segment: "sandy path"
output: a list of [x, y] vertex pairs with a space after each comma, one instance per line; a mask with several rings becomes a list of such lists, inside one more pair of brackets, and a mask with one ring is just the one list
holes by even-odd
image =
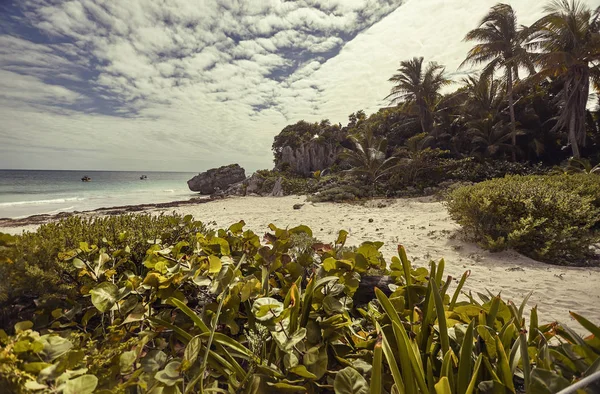
[[[574, 311], [600, 325], [600, 268], [559, 267], [538, 262], [520, 255], [515, 252], [490, 253], [473, 244], [462, 241], [455, 233], [460, 227], [450, 219], [443, 204], [427, 198], [388, 200], [386, 206], [378, 207], [380, 200], [373, 201], [364, 206], [351, 204], [307, 203], [304, 197], [291, 196], [282, 198], [254, 197], [232, 198], [199, 205], [184, 206], [162, 210], [168, 212], [174, 211], [184, 214], [192, 214], [198, 221], [215, 221], [218, 227], [226, 227], [243, 219], [249, 228], [261, 235], [267, 231], [269, 222], [281, 227], [305, 224], [312, 228], [315, 237], [324, 242], [333, 242], [340, 228], [349, 231], [348, 244], [357, 244], [368, 240], [385, 242], [382, 251], [388, 261], [396, 252], [397, 244], [401, 243], [406, 247], [408, 255], [415, 266], [427, 266], [430, 259], [438, 260], [443, 257], [446, 262], [446, 273], [458, 279], [466, 269], [472, 271], [464, 289], [485, 293], [487, 288], [494, 293], [502, 293], [503, 298], [519, 304], [530, 290], [535, 290], [529, 301], [527, 310], [537, 304], [541, 324], [557, 320], [566, 323], [579, 332], [584, 332], [567, 312]], [[16, 228], [0, 229], [0, 231], [15, 233], [21, 230]], [[304, 203], [300, 210], [293, 210], [293, 204]]]

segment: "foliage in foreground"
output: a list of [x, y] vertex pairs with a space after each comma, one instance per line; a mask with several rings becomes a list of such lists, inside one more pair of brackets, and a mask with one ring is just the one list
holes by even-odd
[[491, 250], [514, 249], [534, 259], [555, 264], [581, 264], [593, 256], [589, 247], [600, 241], [600, 177], [594, 174], [579, 174], [573, 175], [564, 174], [548, 176], [508, 176], [504, 178], [490, 180], [475, 185], [462, 187], [451, 192], [447, 203], [450, 216], [464, 227], [467, 233], [484, 247]]
[[65, 261], [63, 253], [79, 247], [82, 242], [91, 245], [103, 245], [110, 250], [128, 249], [131, 270], [141, 275], [145, 274], [142, 262], [149, 246], [148, 241], [157, 240], [170, 244], [175, 244], [181, 241], [191, 242], [198, 232], [205, 232], [206, 228], [204, 224], [179, 215], [162, 215], [156, 216], [145, 214], [143, 215], [124, 215], [86, 219], [78, 217], [71, 217], [56, 223], [51, 223], [41, 226], [37, 232], [30, 232], [18, 237], [13, 237], [11, 242], [12, 250], [4, 255], [11, 259], [11, 264], [0, 264], [0, 306], [0, 324], [4, 324], [2, 318], [22, 304], [34, 300], [38, 303], [55, 303], [59, 300], [76, 296], [79, 291], [78, 269], [69, 261]]
[[[137, 239], [148, 245], [143, 261], [136, 262], [130, 246], [106, 243], [66, 245], [58, 259], [76, 268], [79, 294], [53, 310], [40, 309], [32, 321], [24, 321], [0, 331], [0, 391], [4, 393], [193, 393], [386, 393], [552, 393], [600, 369], [600, 328], [575, 313], [573, 317], [593, 334], [584, 339], [560, 323], [538, 325], [537, 309], [533, 307], [528, 325], [523, 316], [527, 298], [519, 307], [492, 294], [478, 294], [478, 299], [461, 291], [470, 272], [464, 274], [453, 292], [448, 291], [453, 278], [444, 276], [444, 260], [426, 267], [412, 267], [402, 246], [388, 268], [379, 251], [381, 242], [367, 242], [354, 249], [344, 247], [347, 233], [342, 230], [333, 244], [322, 244], [313, 239], [311, 230], [305, 225], [286, 230], [270, 225], [263, 242], [240, 222], [222, 231], [199, 231], [190, 238], [172, 243], [163, 238]], [[396, 282], [387, 289], [370, 289], [372, 301], [356, 306], [362, 282], [373, 272], [388, 275]], [[2, 254], [15, 260], [13, 241], [2, 238]]]

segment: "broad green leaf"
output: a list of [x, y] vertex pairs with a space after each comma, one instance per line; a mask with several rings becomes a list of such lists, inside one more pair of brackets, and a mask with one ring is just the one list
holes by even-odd
[[37, 391], [47, 389], [48, 387], [47, 385], [41, 384], [36, 381], [34, 381], [30, 380], [32, 381], [27, 381], [24, 386], [25, 386], [26, 389], [33, 391]]
[[231, 225], [228, 230], [235, 235], [241, 234], [243, 231], [243, 227], [245, 226], [245, 222], [242, 220], [239, 222]]
[[312, 231], [308, 226], [304, 225], [300, 225], [298, 226], [290, 229], [287, 231], [291, 234], [305, 233], [306, 234], [310, 237], [314, 236], [313, 235]]
[[131, 372], [134, 367], [134, 363], [137, 357], [137, 355], [136, 351], [126, 351], [121, 354], [119, 358], [119, 363], [121, 374], [126, 374], [130, 372]]
[[148, 352], [144, 358], [141, 361], [142, 370], [147, 373], [155, 373], [161, 369], [162, 369], [165, 364], [167, 360], [167, 355], [163, 351], [154, 349]]
[[280, 349], [284, 352], [288, 352], [292, 350], [299, 342], [303, 340], [307, 332], [306, 328], [302, 328], [298, 330], [292, 335], [288, 336], [284, 331], [278, 332], [272, 332], [272, 336], [276, 341]]
[[289, 369], [290, 372], [302, 377], [309, 379], [316, 380], [317, 376], [307, 370], [307, 368], [303, 365], [298, 365]]
[[498, 375], [501, 379], [502, 384], [506, 386], [511, 392], [515, 392], [513, 380], [513, 374], [509, 362], [502, 344], [499, 337], [495, 338], [497, 352], [498, 356]]
[[325, 344], [321, 346], [316, 346], [309, 349], [305, 354], [303, 358], [303, 363], [307, 368], [310, 372], [316, 375], [317, 379], [321, 379], [327, 371], [328, 359], [327, 348], [326, 350]]
[[347, 367], [337, 372], [334, 381], [334, 388], [335, 394], [369, 394], [369, 387], [367, 382], [363, 376], [352, 367]]
[[163, 370], [159, 371], [155, 374], [155, 378], [159, 381], [163, 383], [168, 386], [173, 386], [183, 380], [180, 377], [179, 370], [181, 363], [177, 361], [173, 361], [166, 365], [166, 366]]
[[63, 390], [63, 394], [90, 394], [94, 392], [98, 383], [98, 380], [96, 376], [87, 374], [88, 375], [83, 375], [67, 381]]
[[435, 280], [430, 279], [430, 285], [432, 288], [434, 302], [437, 316], [437, 320], [439, 329], [439, 335], [443, 354], [445, 355], [449, 349], [449, 340], [447, 327], [445, 313], [443, 305], [443, 301], [437, 284]]
[[289, 370], [292, 368], [296, 367], [299, 363], [299, 359], [295, 352], [289, 352], [285, 354], [284, 353], [283, 360], [285, 368]]
[[38, 375], [40, 371], [52, 365], [53, 364], [42, 362], [29, 362], [31, 363], [24, 364], [23, 368], [25, 371], [35, 375]]
[[33, 322], [32, 322], [28, 320], [26, 321], [22, 321], [15, 324], [14, 327], [16, 333], [19, 333], [33, 328]]
[[48, 361], [51, 361], [57, 358], [71, 350], [73, 346], [71, 342], [57, 335], [44, 335], [40, 339], [44, 346], [44, 353]]
[[218, 257], [210, 254], [209, 259], [209, 273], [213, 274], [218, 273], [220, 272], [222, 265], [221, 259]]
[[113, 307], [117, 300], [119, 293], [118, 287], [114, 284], [110, 282], [102, 282], [94, 288], [90, 290], [91, 297], [93, 305], [101, 312], [103, 313], [109, 310]]
[[338, 236], [335, 242], [336, 246], [337, 245], [343, 246], [345, 243], [347, 238], [348, 232], [344, 230], [340, 230], [338, 234]]
[[479, 354], [479, 355], [476, 361], [472, 376], [466, 391], [465, 390], [465, 394], [472, 394], [476, 391], [475, 390], [478, 380], [479, 370], [481, 366], [483, 357], [483, 354]]
[[273, 298], [269, 297], [264, 297], [255, 300], [252, 307], [252, 313], [256, 319], [262, 322], [270, 320], [280, 315], [283, 311], [283, 303]]

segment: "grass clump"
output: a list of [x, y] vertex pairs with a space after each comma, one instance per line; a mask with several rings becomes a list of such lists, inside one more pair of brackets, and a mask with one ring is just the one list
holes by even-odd
[[510, 248], [537, 260], [560, 265], [581, 265], [593, 257], [590, 247], [600, 241], [600, 176], [585, 174], [569, 175], [563, 174], [548, 176], [509, 176], [459, 188], [450, 193], [447, 204], [451, 217], [463, 226], [464, 230], [484, 248], [495, 251]]

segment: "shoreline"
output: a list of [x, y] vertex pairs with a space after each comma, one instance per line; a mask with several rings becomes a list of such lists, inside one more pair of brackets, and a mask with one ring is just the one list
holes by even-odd
[[36, 225], [40, 225], [72, 216], [83, 215], [115, 215], [148, 211], [155, 209], [175, 208], [182, 206], [208, 203], [216, 199], [206, 195], [205, 198], [199, 197], [195, 197], [188, 200], [179, 200], [162, 203], [148, 203], [97, 208], [92, 210], [65, 212], [61, 212], [54, 214], [42, 214], [32, 215], [22, 218], [0, 218], [0, 230], [3, 228], [11, 228], [31, 226]]

